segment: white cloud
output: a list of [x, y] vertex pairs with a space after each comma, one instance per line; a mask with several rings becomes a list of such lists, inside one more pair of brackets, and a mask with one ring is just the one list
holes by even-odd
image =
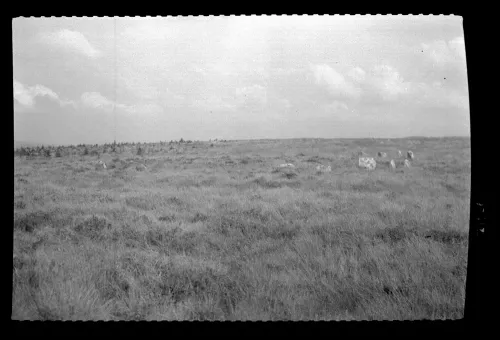
[[43, 41], [51, 45], [71, 50], [84, 55], [90, 58], [94, 59], [100, 56], [101, 52], [92, 46], [83, 34], [79, 32], [66, 29], [61, 30], [56, 32], [48, 33], [42, 35], [42, 41]]
[[280, 76], [287, 76], [295, 74], [300, 72], [303, 70], [296, 68], [289, 68], [278, 67], [270, 69], [270, 73], [273, 75]]
[[338, 101], [335, 101], [327, 105], [327, 109], [332, 110], [338, 111], [339, 110], [348, 110], [348, 107], [346, 103]]
[[30, 87], [26, 87], [21, 83], [14, 79], [14, 97], [18, 102], [27, 107], [33, 107], [35, 104], [35, 97], [44, 97], [48, 98], [57, 103], [61, 106], [66, 106], [68, 105], [75, 106], [74, 102], [68, 100], [64, 100], [60, 99], [58, 95], [54, 91], [47, 87], [38, 84]]
[[344, 102], [342, 101], [336, 100], [334, 101], [320, 106], [318, 110], [314, 110], [310, 115], [311, 117], [320, 118], [330, 118], [334, 119], [338, 121], [354, 121], [359, 118], [359, 115]]
[[346, 80], [341, 74], [331, 67], [327, 65], [323, 64], [324, 65], [312, 65], [311, 69], [313, 73], [317, 84], [326, 86], [331, 94], [338, 97], [357, 98], [361, 95], [361, 89]]
[[465, 46], [465, 42], [463, 37], [456, 37], [456, 38], [452, 40], [448, 43], [451, 50], [458, 56], [465, 61], [466, 57]]
[[266, 88], [257, 84], [253, 84], [255, 85], [236, 89], [236, 95], [237, 101], [239, 105], [247, 109], [254, 110], [258, 110], [262, 109], [266, 106], [268, 101]]
[[[85, 107], [96, 109], [100, 109], [104, 111], [109, 112], [113, 110], [113, 106], [114, 102], [97, 92], [86, 92], [81, 95], [80, 99], [80, 103]], [[123, 110], [128, 110], [129, 108], [127, 105], [116, 103], [115, 108]]]
[[[113, 111], [114, 101], [109, 99], [97, 92], [86, 92], [81, 95], [80, 104], [84, 107], [100, 110], [107, 112]], [[164, 110], [162, 106], [156, 103], [140, 103], [132, 105], [126, 105], [122, 103], [115, 103], [115, 109], [121, 112], [125, 112], [131, 114], [145, 115], [161, 113]]]
[[465, 42], [463, 37], [457, 37], [447, 42], [443, 40], [438, 40], [428, 43], [421, 43], [421, 47], [424, 54], [428, 60], [432, 62], [434, 66], [442, 67], [448, 65], [455, 65], [462, 68], [465, 61]]
[[203, 76], [207, 76], [208, 74], [208, 72], [202, 68], [196, 65], [195, 64], [192, 68], [193, 72], [198, 73]]
[[411, 85], [410, 83], [404, 81], [397, 70], [392, 67], [388, 65], [377, 65], [373, 70], [373, 76], [370, 81], [385, 101], [386, 100], [390, 101], [398, 98], [398, 95], [404, 94], [409, 92]]
[[280, 98], [282, 99], [277, 100], [278, 104], [279, 107], [285, 110], [289, 110], [292, 106], [289, 100], [284, 98]]
[[353, 80], [359, 83], [364, 82], [366, 74], [366, 73], [363, 69], [359, 67], [356, 67], [352, 69], [348, 74]]
[[231, 110], [235, 109], [235, 105], [231, 103], [226, 99], [224, 99], [219, 96], [210, 95], [208, 96], [193, 100], [192, 107], [203, 110], [215, 111], [220, 110]]
[[157, 104], [152, 103], [148, 104], [143, 104], [128, 106], [120, 105], [119, 103], [120, 108], [124, 108], [125, 111], [129, 113], [140, 114], [156, 114], [161, 113], [163, 112], [163, 108], [159, 105]]
[[81, 95], [81, 101], [83, 105], [93, 108], [104, 108], [108, 109], [113, 107], [113, 102], [100, 94], [101, 93], [95, 92], [86, 92]]
[[[152, 139], [162, 137], [167, 129], [174, 139], [176, 134], [205, 136], [210, 131], [223, 135], [224, 128], [233, 133], [235, 125], [242, 125], [240, 135], [263, 134], [256, 127], [253, 133], [249, 127], [266, 126], [269, 119], [273, 119], [274, 136], [280, 136], [279, 129], [288, 129], [290, 135], [353, 134], [359, 135], [382, 126], [381, 120], [390, 121], [391, 127], [413, 125], [420, 114], [434, 117], [428, 112], [465, 115], [468, 105], [464, 42], [461, 23], [436, 18], [417, 23], [422, 17], [410, 20], [384, 18], [282, 17], [260, 17], [180, 18], [117, 18], [117, 38], [113, 32], [113, 21], [93, 19], [63, 20], [46, 20], [24, 19], [13, 23], [14, 77], [26, 84], [14, 83], [15, 112], [45, 112], [64, 129], [62, 116], [78, 131], [85, 120], [90, 127], [114, 121], [108, 113], [115, 107], [122, 126], [133, 136], [139, 136], [136, 131]], [[59, 107], [73, 103], [81, 114], [66, 115]], [[117, 72], [113, 68], [115, 42], [118, 56]], [[89, 133], [98, 139], [100, 131]]]
[[[224, 95], [217, 95], [210, 91], [206, 91], [198, 96], [192, 102], [192, 106], [199, 109], [212, 111], [223, 110], [234, 110], [238, 108], [240, 109], [254, 111], [259, 111], [263, 109], [269, 104], [268, 102], [267, 89], [261, 85], [255, 84], [254, 85], [237, 88], [232, 94]], [[290, 106], [289, 100], [281, 100], [283, 101], [275, 102], [286, 108]]]
[[184, 105], [185, 103], [185, 96], [174, 93], [170, 90], [169, 89], [165, 89], [161, 94], [161, 101], [165, 107], [180, 107]]
[[33, 98], [33, 96], [28, 89], [25, 88], [24, 85], [15, 80], [14, 81], [14, 98], [23, 105], [25, 106], [32, 107], [34, 103]]
[[460, 109], [469, 110], [469, 100], [467, 94], [463, 94], [455, 90], [444, 87], [442, 83], [436, 80], [432, 85], [421, 83], [415, 84], [414, 88], [412, 92], [413, 96], [413, 100], [423, 107], [436, 107], [441, 108], [454, 107]]

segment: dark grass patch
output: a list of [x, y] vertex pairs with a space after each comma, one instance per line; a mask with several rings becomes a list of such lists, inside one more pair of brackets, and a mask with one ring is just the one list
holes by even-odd
[[169, 204], [176, 205], [181, 207], [186, 205], [184, 201], [175, 196], [171, 197], [170, 197], [165, 201]]
[[[273, 180], [269, 180], [262, 176], [257, 178], [256, 178], [249, 182], [236, 185], [240, 188], [246, 189], [247, 188], [252, 186], [250, 185], [256, 185], [263, 188], [270, 189], [282, 188], [283, 187], [298, 188], [302, 185], [300, 181], [288, 181], [290, 180], [283, 181]], [[295, 177], [296, 176], [292, 176], [291, 178]]]
[[441, 182], [442, 188], [443, 186], [446, 190], [454, 195], [461, 195], [468, 192], [467, 191], [465, 188], [463, 188], [444, 182]]
[[127, 223], [126, 223], [121, 226], [121, 230], [111, 235], [111, 238], [119, 240], [123, 243], [125, 247], [130, 248], [137, 249], [141, 249], [145, 247], [147, 240], [146, 242], [145, 236], [143, 232], [135, 228]]
[[325, 162], [332, 162], [334, 159], [330, 157], [312, 156], [305, 160], [305, 162], [314, 163], [319, 163], [321, 164]]
[[[175, 304], [186, 300], [190, 298], [194, 298], [199, 301], [202, 301], [209, 297], [215, 297], [217, 306], [221, 309], [225, 317], [230, 317], [233, 311], [240, 302], [248, 298], [251, 287], [249, 283], [241, 280], [241, 277], [236, 278], [231, 275], [227, 275], [217, 272], [210, 268], [194, 269], [184, 267], [180, 267], [171, 262], [162, 265], [158, 270], [162, 273], [161, 278], [157, 285], [163, 296], [168, 296]], [[196, 311], [196, 317], [200, 316]], [[204, 317], [212, 318], [204, 314]]]
[[28, 262], [24, 259], [18, 256], [14, 256], [13, 259], [13, 270], [21, 270], [27, 263]]
[[114, 299], [124, 299], [127, 295], [130, 289], [130, 285], [125, 278], [122, 271], [120, 271], [117, 263], [116, 265], [105, 269], [103, 277], [102, 284], [96, 285], [98, 291], [101, 298], [106, 301]]
[[266, 188], [280, 188], [282, 187], [282, 183], [275, 180], [268, 180], [264, 177], [262, 176], [260, 177], [255, 179], [251, 181], [253, 183], [261, 187]]
[[352, 231], [339, 229], [335, 226], [327, 224], [319, 224], [311, 227], [310, 231], [312, 235], [318, 236], [321, 241], [321, 246], [325, 248], [339, 247], [346, 250], [350, 249], [354, 250], [363, 248], [365, 243], [361, 235]]
[[216, 308], [216, 303], [213, 302], [209, 303], [203, 300], [199, 301], [196, 301], [189, 311], [187, 313], [187, 320], [206, 321], [220, 321], [225, 319], [223, 311], [219, 308]]
[[132, 274], [136, 278], [142, 278], [147, 276], [147, 269], [143, 261], [139, 256], [134, 256], [138, 254], [136, 251], [131, 251], [121, 255], [119, 262], [120, 268], [127, 272]]
[[259, 221], [241, 216], [237, 213], [226, 213], [216, 218], [211, 218], [211, 225], [213, 230], [222, 235], [227, 237], [246, 238], [250, 240], [255, 239], [261, 238], [265, 235], [262, 229], [262, 225]]
[[119, 181], [115, 181], [117, 180], [112, 178], [107, 178], [100, 181], [102, 182], [98, 184], [98, 188], [109, 189], [116, 189], [120, 188], [124, 186], [124, 183]]
[[463, 261], [461, 264], [457, 265], [451, 270], [451, 274], [456, 277], [461, 279], [465, 279], [467, 271], [467, 267], [465, 262], [464, 264]]
[[407, 229], [416, 228], [420, 226], [422, 222], [419, 221], [414, 218], [405, 211], [401, 212], [389, 211], [377, 211], [376, 216], [388, 227], [392, 228]]
[[151, 219], [146, 215], [142, 215], [138, 218], [134, 220], [141, 223], [143, 223], [145, 225], [150, 226], [152, 223]]
[[269, 238], [276, 240], [285, 240], [289, 241], [293, 239], [299, 235], [301, 231], [301, 227], [298, 225], [280, 223], [276, 225], [269, 228], [264, 229], [264, 235]]
[[287, 181], [282, 184], [282, 185], [290, 188], [296, 189], [301, 187], [302, 185], [300, 181]]
[[199, 186], [214, 186], [217, 182], [217, 178], [214, 176], [211, 177], [207, 179], [202, 180], [199, 184], [201, 185]]
[[294, 172], [288, 171], [290, 172], [286, 172], [281, 175], [283, 177], [287, 179], [292, 179], [297, 177], [298, 176], [296, 172]]
[[146, 233], [145, 238], [147, 243], [158, 248], [159, 251], [166, 254], [170, 254], [183, 253], [190, 254], [194, 253], [202, 241], [197, 232], [184, 232], [178, 227], [171, 228], [167, 229], [162, 227], [151, 227]]
[[374, 259], [370, 258], [369, 259], [362, 261], [360, 267], [361, 271], [369, 277], [380, 277], [381, 271], [377, 263]]
[[158, 219], [158, 220], [164, 222], [172, 222], [176, 220], [176, 216], [173, 214], [171, 214], [169, 215], [160, 216]]
[[28, 288], [29, 289], [35, 291], [39, 289], [40, 285], [40, 277], [35, 268], [34, 269], [35, 264], [33, 263], [25, 267], [19, 274], [15, 276], [16, 280], [15, 284], [27, 284]]
[[389, 243], [392, 245], [399, 242], [404, 240], [404, 239], [408, 238], [409, 234], [409, 232], [404, 230], [404, 229], [396, 227], [389, 227], [384, 229], [380, 230], [375, 233], [375, 238], [381, 239], [384, 242]]
[[14, 224], [14, 228], [22, 231], [30, 233], [39, 228], [46, 225], [50, 224], [52, 221], [52, 217], [50, 213], [38, 211], [15, 217]]
[[26, 208], [26, 204], [25, 202], [21, 200], [18, 200], [14, 202], [14, 208], [17, 209], [24, 209]]
[[198, 212], [196, 212], [196, 214], [189, 220], [193, 223], [195, 223], [201, 221], [203, 222], [207, 220], [209, 218], [206, 215]]
[[73, 229], [79, 234], [88, 237], [94, 240], [101, 239], [103, 235], [102, 234], [103, 231], [112, 227], [111, 223], [110, 223], [103, 217], [99, 217], [94, 215], [91, 217], [86, 219], [82, 222], [76, 225]]
[[198, 187], [200, 187], [200, 183], [192, 179], [188, 178], [186, 179], [180, 180], [180, 181], [175, 183], [175, 186], [178, 188]]
[[73, 174], [76, 174], [85, 172], [91, 170], [90, 168], [84, 167], [77, 167], [79, 168], [75, 168], [73, 171]]
[[210, 218], [209, 223], [209, 227], [216, 232], [228, 237], [234, 237], [235, 239], [240, 239], [244, 242], [247, 242], [264, 239], [283, 240], [290, 240], [297, 236], [301, 230], [300, 225], [285, 221], [270, 212], [264, 211], [258, 208], [241, 211], [233, 211], [225, 212], [218, 216]]
[[390, 201], [396, 201], [399, 196], [401, 196], [402, 195], [394, 191], [388, 191], [385, 193], [385, 197]]
[[143, 210], [148, 211], [154, 210], [156, 207], [155, 203], [150, 199], [145, 198], [141, 197], [130, 197], [125, 199], [126, 204], [129, 206]]
[[411, 193], [411, 190], [409, 186], [404, 184], [399, 183], [394, 181], [387, 181], [377, 180], [376, 179], [375, 184], [378, 188], [382, 188], [388, 190], [392, 193], [396, 193], [397, 195], [401, 195]]
[[435, 162], [430, 161], [423, 165], [423, 169], [434, 174], [442, 175], [447, 174], [455, 174], [470, 173], [470, 167], [465, 166], [453, 165], [447, 162], [443, 161], [433, 161]]
[[[361, 313], [362, 306], [367, 301], [372, 300], [373, 296], [368, 296], [360, 286], [351, 279], [348, 278], [344, 280], [338, 280], [334, 279], [326, 286], [323, 284], [314, 285], [310, 287], [310, 292], [306, 293], [309, 297], [302, 308], [307, 317], [318, 317], [327, 319], [334, 318], [347, 313], [354, 315]], [[310, 315], [311, 311], [315, 315]]]
[[257, 301], [260, 309], [265, 313], [271, 316], [271, 321], [282, 321], [289, 320], [292, 315], [292, 311], [290, 307], [277, 296], [280, 290], [284, 290], [284, 287], [279, 286], [277, 287], [273, 287], [272, 291], [268, 295], [260, 296]]
[[172, 181], [170, 177], [163, 177], [158, 179], [155, 181], [158, 183], [168, 183]]
[[439, 230], [430, 230], [424, 233], [424, 238], [428, 238], [440, 243], [447, 244], [447, 245], [452, 244], [463, 243], [468, 241], [468, 235], [454, 230], [445, 231]]
[[231, 158], [227, 157], [228, 158], [223, 158], [223, 160], [222, 158], [223, 164], [228, 165], [232, 165], [236, 164], [235, 161], [234, 162]]
[[363, 181], [359, 183], [354, 183], [350, 185], [351, 189], [352, 190], [362, 192], [377, 193], [385, 190], [385, 188], [381, 185], [380, 181], [376, 181], [366, 180], [368, 181]]

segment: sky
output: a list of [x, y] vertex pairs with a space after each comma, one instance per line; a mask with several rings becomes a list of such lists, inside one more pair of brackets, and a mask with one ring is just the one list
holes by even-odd
[[460, 16], [223, 16], [219, 17], [107, 18], [13, 18], [13, 63], [14, 139], [20, 141], [59, 144], [122, 142], [154, 142], [174, 140], [314, 138], [396, 138], [410, 136], [470, 136], [470, 119], [464, 35]]

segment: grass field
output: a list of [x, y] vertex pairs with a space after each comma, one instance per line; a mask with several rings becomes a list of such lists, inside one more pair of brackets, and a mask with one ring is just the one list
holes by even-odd
[[[122, 152], [82, 155], [82, 149], [64, 149], [61, 157], [15, 157], [13, 286], [12, 319], [21, 320], [374, 320], [455, 319], [463, 317], [467, 260], [470, 199], [470, 138], [435, 139], [361, 140], [276, 140], [182, 143], [141, 145], [145, 152], [138, 156], [136, 146], [125, 146]], [[411, 167], [392, 170], [380, 165], [372, 172], [358, 168], [358, 151], [374, 156], [379, 151], [387, 152], [390, 161], [398, 151], [411, 150], [416, 154]], [[318, 164], [331, 165], [332, 172], [316, 172]], [[280, 163], [293, 163], [294, 169], [275, 169]], [[95, 168], [98, 158], [106, 162], [107, 169]]]

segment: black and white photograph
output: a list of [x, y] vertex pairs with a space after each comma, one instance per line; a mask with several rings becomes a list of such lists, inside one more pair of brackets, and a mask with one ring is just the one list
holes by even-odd
[[69, 321], [269, 321], [462, 320], [464, 316], [471, 204], [471, 126], [463, 17], [452, 15], [256, 15], [252, 16], [75, 17], [18, 17], [12, 19], [14, 167], [13, 228], [12, 320]]

